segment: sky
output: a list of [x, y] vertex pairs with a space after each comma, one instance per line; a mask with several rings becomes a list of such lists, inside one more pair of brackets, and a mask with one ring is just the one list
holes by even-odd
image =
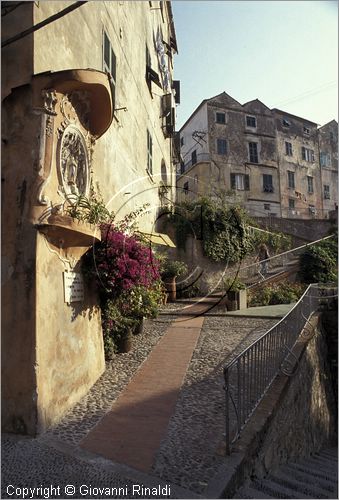
[[181, 81], [181, 103], [177, 107], [177, 117], [176, 130], [180, 128], [202, 101], [225, 91], [242, 104], [257, 98], [270, 108], [275, 107], [322, 125], [334, 119], [338, 120], [338, 2], [325, 0], [313, 1], [233, 1], [229, 0], [207, 1], [173, 0], [172, 5], [178, 48], [174, 63], [174, 78]]

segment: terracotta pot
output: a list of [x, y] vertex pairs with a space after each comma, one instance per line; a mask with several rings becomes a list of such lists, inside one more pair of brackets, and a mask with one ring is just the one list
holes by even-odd
[[144, 325], [144, 321], [142, 318], [136, 325], [134, 328], [133, 333], [135, 335], [142, 334]]
[[132, 334], [130, 330], [129, 330], [119, 338], [116, 343], [117, 347], [117, 352], [120, 353], [125, 353], [129, 352], [132, 348]]
[[176, 277], [170, 277], [172, 278], [168, 278], [168, 280], [166, 283], [166, 291], [168, 294], [168, 301], [171, 302], [175, 302], [176, 300]]

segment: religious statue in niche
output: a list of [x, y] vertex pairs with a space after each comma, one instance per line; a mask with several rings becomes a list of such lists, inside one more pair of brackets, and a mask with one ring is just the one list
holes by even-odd
[[88, 154], [85, 140], [81, 132], [76, 126], [72, 124], [65, 129], [61, 139], [60, 154], [60, 172], [61, 174], [63, 187], [66, 194], [72, 194], [77, 195], [82, 194], [86, 194], [88, 186]]

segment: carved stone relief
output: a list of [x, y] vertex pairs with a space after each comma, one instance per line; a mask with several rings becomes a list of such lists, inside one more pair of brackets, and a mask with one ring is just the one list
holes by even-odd
[[75, 125], [71, 124], [64, 131], [60, 141], [59, 173], [61, 178], [63, 190], [65, 194], [87, 194], [89, 181], [89, 164], [87, 147], [85, 139], [81, 132]]

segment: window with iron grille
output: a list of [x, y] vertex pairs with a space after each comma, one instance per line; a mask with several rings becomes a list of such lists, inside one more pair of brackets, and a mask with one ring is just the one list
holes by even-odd
[[257, 124], [256, 126], [256, 117], [250, 116], [246, 116], [246, 125], [247, 127], [256, 128]]
[[330, 187], [329, 185], [325, 185], [323, 186], [324, 190], [324, 199], [330, 199]]
[[116, 57], [114, 52], [112, 48], [112, 45], [108, 36], [105, 30], [103, 30], [103, 71], [110, 74], [111, 80], [111, 87], [113, 100], [113, 104], [115, 101], [116, 77]]
[[293, 155], [292, 148], [292, 143], [288, 142], [285, 142], [285, 154], [289, 156], [292, 156]]
[[255, 142], [250, 142], [249, 145], [249, 161], [252, 163], [259, 163], [258, 148], [258, 144]]
[[314, 192], [313, 183], [313, 177], [311, 176], [307, 176], [307, 183], [308, 193], [311, 194]]
[[250, 190], [250, 186], [249, 175], [247, 174], [241, 174], [231, 173], [230, 176], [231, 185], [231, 189], [238, 190]]
[[223, 112], [216, 112], [216, 123], [223, 124], [227, 123], [226, 122], [226, 114]]
[[290, 198], [289, 201], [289, 209], [295, 209], [295, 200]]
[[273, 180], [272, 175], [267, 174], [263, 174], [263, 191], [266, 192], [274, 192], [273, 184]]
[[227, 153], [227, 143], [225, 139], [222, 139], [218, 138], [217, 141], [217, 154], [222, 155], [226, 155]]
[[294, 172], [290, 171], [288, 171], [288, 188], [295, 189], [295, 177]]
[[302, 159], [308, 162], [313, 162], [315, 161], [314, 156], [314, 151], [308, 148], [304, 147], [302, 147]]
[[152, 155], [153, 157], [153, 150], [152, 152], [153, 147], [153, 143], [151, 134], [148, 129], [147, 132], [147, 170], [150, 175], [154, 174], [153, 173], [153, 160]]

